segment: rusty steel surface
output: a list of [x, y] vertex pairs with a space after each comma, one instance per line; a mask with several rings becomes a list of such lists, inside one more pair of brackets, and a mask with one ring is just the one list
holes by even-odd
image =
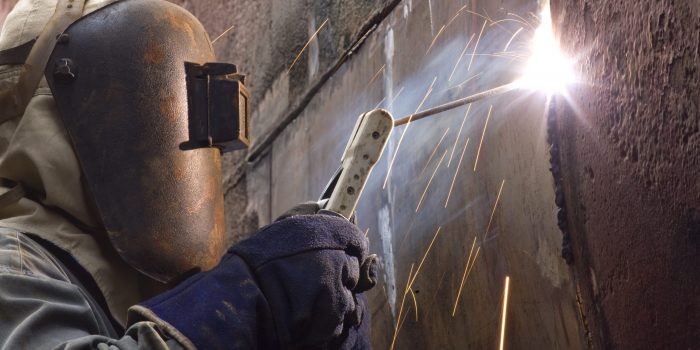
[[586, 82], [571, 91], [571, 103], [559, 98], [554, 112], [556, 139], [561, 154], [554, 164], [561, 169], [560, 182], [564, 197], [575, 268], [590, 348], [602, 349], [697, 349], [700, 343], [700, 183], [700, 71], [700, 3], [696, 1], [663, 1], [554, 0], [553, 17], [566, 52], [579, 59], [580, 77]]
[[[359, 227], [368, 234], [372, 252], [380, 255], [379, 283], [369, 294], [373, 323], [372, 342], [375, 348], [430, 349], [498, 348], [499, 342], [505, 276], [511, 277], [504, 346], [511, 349], [583, 349], [585, 345], [582, 320], [579, 315], [574, 278], [561, 255], [562, 235], [557, 226], [554, 186], [549, 168], [549, 147], [546, 136], [545, 97], [538, 94], [513, 92], [473, 103], [466, 119], [467, 106], [411, 123], [399, 147], [399, 141], [407, 125], [399, 126], [365, 188], [357, 210]], [[496, 20], [508, 17], [509, 11], [532, 18], [527, 12], [537, 12], [536, 1], [510, 1], [499, 6], [485, 1], [466, 6], [461, 1], [401, 3], [366, 39], [363, 45], [314, 96], [301, 114], [279, 135], [250, 173], [261, 178], [248, 192], [249, 200], [263, 204], [268, 197], [272, 218], [299, 202], [317, 198], [337, 167], [346, 141], [359, 114], [380, 106], [400, 116], [429, 108], [513, 81], [520, 61], [513, 57], [498, 57], [517, 28], [512, 20], [485, 27], [485, 12]], [[259, 102], [259, 111], [275, 111], [279, 102], [274, 93]], [[516, 51], [526, 48], [527, 34], [512, 41]], [[469, 276], [462, 279], [471, 250], [473, 263]], [[476, 52], [473, 45], [483, 26], [485, 32]], [[389, 180], [384, 184], [394, 153], [396, 157]], [[463, 50], [472, 34], [476, 35], [466, 55]], [[410, 291], [405, 288], [410, 275], [413, 282]], [[401, 331], [394, 337], [398, 324]]]
[[118, 2], [81, 19], [67, 30], [68, 39], [58, 43], [45, 73], [55, 98], [58, 109], [74, 146], [88, 186], [112, 242], [122, 257], [134, 267], [159, 280], [166, 281], [195, 267], [208, 269], [217, 263], [224, 250], [224, 218], [221, 169], [219, 151], [215, 149], [180, 150], [179, 145], [188, 140], [187, 96], [185, 81], [185, 61], [200, 63], [216, 61], [206, 33], [200, 23], [188, 12], [168, 2], [155, 0], [127, 0]]
[[[303, 104], [323, 85], [324, 78], [333, 77], [328, 72], [334, 69], [340, 57], [353, 48], [383, 17], [376, 15], [384, 12], [395, 0], [294, 1], [266, 0], [251, 1], [245, 0], [171, 0], [191, 11], [204, 25], [212, 39], [225, 32], [213, 45], [220, 61], [235, 63], [246, 77], [246, 84], [250, 91], [253, 110], [252, 139], [260, 140], [286, 119], [287, 115]], [[222, 156], [226, 210], [227, 246], [255, 232], [257, 228], [270, 222], [269, 169], [269, 160], [261, 160], [253, 164], [246, 163], [247, 152], [233, 152]], [[327, 17], [329, 23], [318, 34], [301, 57], [302, 64], [296, 64], [290, 75], [285, 73], [295, 56], [311, 35]], [[274, 99], [278, 102], [271, 109], [260, 109], [260, 101]], [[249, 198], [247, 193], [256, 193]]]
[[[510, 165], [517, 175], [505, 181], [501, 204], [516, 198], [511, 207], [495, 214], [494, 227], [504, 242], [509, 222], [524, 232], [514, 246], [489, 258], [490, 267], [521, 264], [524, 273], [549, 270], [548, 276], [562, 276], [562, 286], [553, 297], [551, 283], [536, 277], [524, 287], [515, 274], [511, 274], [511, 311], [516, 313], [516, 328], [508, 327], [509, 340], [518, 336], [534, 338], [531, 348], [570, 348], [577, 344], [597, 348], [697, 348], [698, 310], [697, 260], [698, 242], [698, 164], [698, 1], [656, 2], [648, 1], [554, 0], [555, 26], [567, 51], [579, 58], [583, 74], [596, 88], [580, 87], [570, 92], [583, 117], [576, 117], [558, 97], [549, 127], [560, 156], [549, 165], [550, 146], [544, 141], [545, 126], [524, 121], [541, 122], [535, 110], [495, 134], [486, 134], [479, 167], [488, 166], [486, 159], [495, 159], [491, 182], [471, 184], [469, 176], [456, 185], [465, 197], [484, 196], [492, 202], [498, 190], [498, 179]], [[478, 13], [485, 8], [492, 17], [504, 14], [477, 1], [402, 1], [388, 17], [380, 19], [361, 47], [319, 88], [299, 115], [241, 176], [227, 175], [228, 228], [241, 237], [241, 203], [247, 202], [249, 223], [263, 225], [298, 202], [315, 198], [337, 165], [346, 135], [358, 114], [374, 107], [387, 95], [397, 95], [402, 80], [416, 72], [432, 39], [461, 6]], [[306, 99], [310, 88], [345, 50], [369, 15], [389, 1], [304, 2], [203, 0], [175, 0], [194, 11], [214, 36], [236, 26], [215, 44], [216, 50], [249, 74], [255, 108], [253, 137], [269, 133]], [[393, 269], [397, 282], [391, 286], [384, 280], [372, 293], [375, 348], [388, 348], [395, 323], [387, 298], [393, 288], [402, 288], [411, 262], [421, 257], [434, 232], [432, 227], [406, 238], [391, 223], [401, 218], [391, 210], [382, 210], [388, 195], [366, 192], [360, 210], [360, 227], [368, 230], [373, 251], [386, 253], [391, 246], [399, 257], [392, 267], [384, 257], [380, 277]], [[503, 281], [483, 272], [488, 283], [477, 281], [471, 288], [486, 291], [459, 319], [420, 318], [417, 324], [405, 323], [396, 348], [442, 347], [457, 348], [481, 336], [489, 340], [475, 348], [496, 346], [494, 321], [479, 313], [495, 319]], [[441, 290], [457, 285], [459, 278], [441, 277], [463, 272], [465, 238], [447, 240], [454, 253], [441, 253], [439, 267], [431, 267], [432, 255], [428, 256], [423, 274], [438, 276], [423, 283]], [[480, 32], [479, 16], [465, 23], [460, 16], [440, 37], [433, 51], [449, 39]], [[444, 143], [449, 144], [459, 123], [451, 119], [430, 134], [435, 142], [413, 155], [418, 173], [447, 126], [451, 128]], [[486, 112], [483, 108], [472, 128], [465, 163], [473, 162]], [[328, 17], [329, 22], [289, 74], [284, 72], [310, 34]], [[562, 238], [556, 224], [564, 225], [571, 242], [573, 274], [569, 273], [561, 258]], [[481, 204], [478, 215], [464, 216], [462, 225], [487, 224], [490, 206]], [[399, 99], [410, 114], [424, 91]], [[442, 238], [456, 233], [444, 226], [433, 249], [444, 249]], [[548, 166], [558, 167], [556, 198]], [[410, 217], [412, 202], [391, 204]], [[556, 316], [570, 333], [553, 332]], [[229, 158], [227, 169], [237, 169], [245, 160]], [[504, 10], [525, 15], [534, 2], [522, 1], [530, 7]], [[523, 290], [541, 291], [545, 297], [516, 295]], [[543, 339], [549, 334], [558, 334], [559, 344]], [[558, 221], [555, 202], [566, 210]], [[494, 141], [494, 135], [505, 135], [513, 141]], [[433, 294], [435, 300], [452, 301], [443, 294]], [[421, 88], [427, 88], [434, 76], [427, 75]], [[492, 127], [500, 112], [496, 106]], [[438, 172], [433, 185], [442, 183]], [[476, 335], [465, 330], [477, 327]], [[396, 187], [407, 193], [411, 187]], [[427, 290], [421, 287], [418, 298]]]

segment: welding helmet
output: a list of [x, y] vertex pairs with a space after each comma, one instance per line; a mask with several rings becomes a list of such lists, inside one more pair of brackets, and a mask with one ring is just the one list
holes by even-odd
[[215, 62], [211, 41], [201, 23], [190, 13], [178, 6], [162, 0], [120, 0], [73, 22], [60, 36], [49, 58], [44, 73], [82, 169], [84, 181], [112, 244], [124, 260], [137, 270], [159, 281], [167, 282], [193, 269], [208, 269], [216, 265], [225, 250], [223, 197], [220, 153], [245, 147], [248, 143], [248, 94], [234, 65]]

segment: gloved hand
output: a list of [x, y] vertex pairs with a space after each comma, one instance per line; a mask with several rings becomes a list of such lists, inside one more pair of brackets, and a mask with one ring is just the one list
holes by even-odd
[[[299, 215], [310, 215], [318, 213], [328, 215], [336, 216], [341, 217], [345, 217], [342, 215], [329, 210], [321, 209], [321, 205], [325, 206], [329, 199], [326, 199], [318, 202], [312, 201], [301, 203], [295, 206], [278, 217], [275, 221], [276, 222], [289, 217]], [[357, 225], [357, 218], [356, 213], [353, 213], [349, 219], [350, 223]]]
[[374, 257], [367, 254], [367, 240], [357, 227], [340, 216], [316, 214], [288, 216], [264, 228], [260, 232], [230, 249], [217, 267], [210, 271], [198, 273], [171, 290], [131, 309], [132, 316], [138, 320], [154, 315], [170, 324], [201, 349], [365, 349], [369, 348], [369, 316], [364, 299], [359, 293], [371, 287], [376, 279]]

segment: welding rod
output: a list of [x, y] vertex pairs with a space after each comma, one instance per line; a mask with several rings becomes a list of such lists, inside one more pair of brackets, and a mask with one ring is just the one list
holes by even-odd
[[478, 101], [482, 99], [498, 95], [517, 89], [519, 85], [517, 81], [484, 91], [450, 102], [418, 112], [394, 121], [394, 126], [402, 125], [431, 116], [471, 103]]

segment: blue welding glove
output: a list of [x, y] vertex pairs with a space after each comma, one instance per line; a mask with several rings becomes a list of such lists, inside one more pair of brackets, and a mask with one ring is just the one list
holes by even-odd
[[372, 287], [376, 278], [376, 257], [367, 255], [368, 245], [367, 240], [357, 227], [340, 216], [317, 214], [288, 216], [262, 229], [259, 233], [231, 248], [215, 269], [195, 274], [173, 289], [131, 309], [130, 322], [141, 319], [162, 320], [187, 337], [198, 349], [369, 349], [369, 314], [361, 292]]

